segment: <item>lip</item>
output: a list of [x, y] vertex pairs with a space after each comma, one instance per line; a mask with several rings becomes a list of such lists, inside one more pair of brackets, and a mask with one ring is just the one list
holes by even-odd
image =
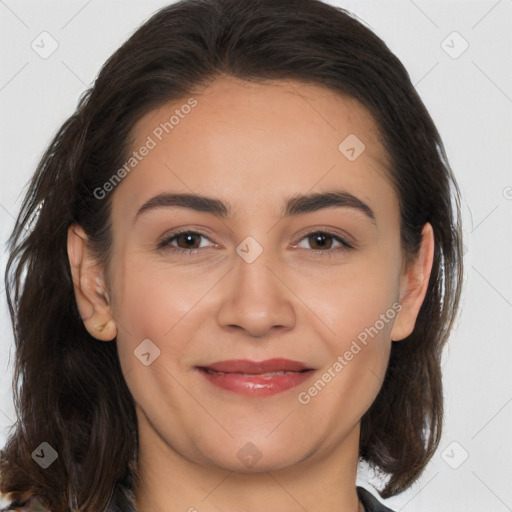
[[280, 358], [276, 358], [263, 361], [237, 360], [231, 360], [218, 362], [205, 366], [196, 367], [200, 374], [210, 383], [222, 389], [249, 396], [271, 396], [285, 391], [299, 385], [310, 377], [314, 370], [303, 363], [296, 361]]

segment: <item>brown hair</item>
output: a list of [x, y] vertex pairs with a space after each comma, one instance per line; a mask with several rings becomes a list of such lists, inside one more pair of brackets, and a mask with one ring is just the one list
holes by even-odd
[[[389, 175], [400, 201], [402, 249], [409, 255], [417, 254], [423, 225], [428, 221], [434, 227], [435, 255], [427, 293], [412, 334], [407, 339], [392, 345], [388, 369], [381, 391], [361, 422], [360, 457], [389, 478], [380, 494], [386, 498], [407, 489], [420, 475], [439, 443], [443, 416], [443, 401], [440, 358], [458, 308], [461, 285], [462, 257], [459, 193], [438, 132], [402, 64], [381, 39], [345, 10], [313, 0], [184, 0], [161, 9], [145, 23], [106, 61], [93, 86], [82, 95], [75, 113], [62, 126], [42, 158], [32, 180], [10, 240], [10, 254], [5, 277], [9, 308], [15, 333], [14, 397], [18, 418], [1, 456], [0, 490], [17, 498], [33, 493], [42, 495], [53, 512], [77, 509], [96, 512], [106, 507], [116, 482], [132, 486], [137, 456], [137, 428], [133, 401], [122, 375], [115, 343], [101, 343], [89, 335], [77, 310], [66, 245], [68, 227], [76, 222], [84, 228], [99, 259], [108, 266], [111, 237], [110, 211], [111, 193], [102, 201], [93, 194], [122, 166], [129, 151], [131, 129], [142, 115], [166, 102], [184, 98], [223, 74], [250, 81], [295, 80], [325, 87], [358, 100], [371, 112], [378, 126], [389, 158]], [[40, 442], [48, 442], [58, 453], [58, 459], [44, 470], [30, 456]]]

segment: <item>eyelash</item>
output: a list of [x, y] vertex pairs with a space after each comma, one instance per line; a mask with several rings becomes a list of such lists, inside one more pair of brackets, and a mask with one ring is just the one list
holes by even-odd
[[[171, 233], [165, 236], [157, 245], [157, 249], [162, 250], [169, 250], [177, 254], [185, 254], [188, 256], [196, 256], [200, 250], [200, 248], [191, 249], [187, 249], [171, 246], [170, 243], [180, 235], [185, 234], [198, 235], [211, 241], [208, 236], [202, 233], [190, 230], [184, 230]], [[310, 249], [317, 253], [326, 253], [329, 257], [334, 256], [340, 251], [352, 250], [356, 248], [343, 238], [327, 231], [317, 230], [305, 234], [299, 241], [299, 242], [313, 235], [325, 235], [332, 238], [340, 243], [342, 247], [320, 250], [322, 249]]]

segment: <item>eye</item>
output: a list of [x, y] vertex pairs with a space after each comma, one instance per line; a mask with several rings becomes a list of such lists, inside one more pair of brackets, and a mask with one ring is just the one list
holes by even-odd
[[[330, 252], [340, 250], [352, 249], [355, 247], [342, 237], [325, 231], [315, 231], [308, 234], [300, 240], [305, 240], [311, 246], [313, 250], [323, 252]], [[304, 247], [299, 244], [296, 246]], [[333, 243], [335, 246], [333, 249]]]
[[175, 252], [193, 254], [197, 253], [199, 248], [204, 248], [205, 246], [201, 244], [201, 238], [212, 241], [205, 235], [194, 231], [182, 231], [168, 234], [158, 243], [157, 248], [160, 249], [170, 250]]
[[[158, 243], [157, 248], [161, 250], [168, 250], [177, 253], [192, 255], [198, 254], [199, 250], [210, 246], [201, 243], [202, 239], [212, 242], [207, 236], [199, 232], [187, 230], [179, 232], [175, 232], [168, 234]], [[325, 231], [314, 231], [303, 237], [297, 247], [305, 248], [302, 241], [310, 245], [311, 249], [317, 253], [322, 252], [332, 253], [341, 250], [354, 249], [354, 246], [342, 237]]]

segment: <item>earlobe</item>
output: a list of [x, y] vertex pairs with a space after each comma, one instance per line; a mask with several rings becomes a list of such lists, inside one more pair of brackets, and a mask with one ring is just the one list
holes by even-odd
[[101, 265], [94, 258], [89, 249], [87, 235], [81, 226], [74, 224], [68, 228], [67, 248], [74, 289], [75, 297], [80, 315], [88, 332], [98, 340], [107, 341], [113, 340], [117, 334], [116, 325], [110, 310], [108, 292], [106, 288]]
[[402, 274], [400, 282], [400, 303], [402, 308], [396, 318], [391, 331], [391, 341], [397, 341], [402, 340], [407, 337], [413, 332], [418, 314], [427, 292], [433, 262], [434, 250], [434, 238], [433, 229], [430, 223], [426, 223], [423, 227], [421, 235], [422, 239], [419, 251], [412, 262], [411, 261]]

